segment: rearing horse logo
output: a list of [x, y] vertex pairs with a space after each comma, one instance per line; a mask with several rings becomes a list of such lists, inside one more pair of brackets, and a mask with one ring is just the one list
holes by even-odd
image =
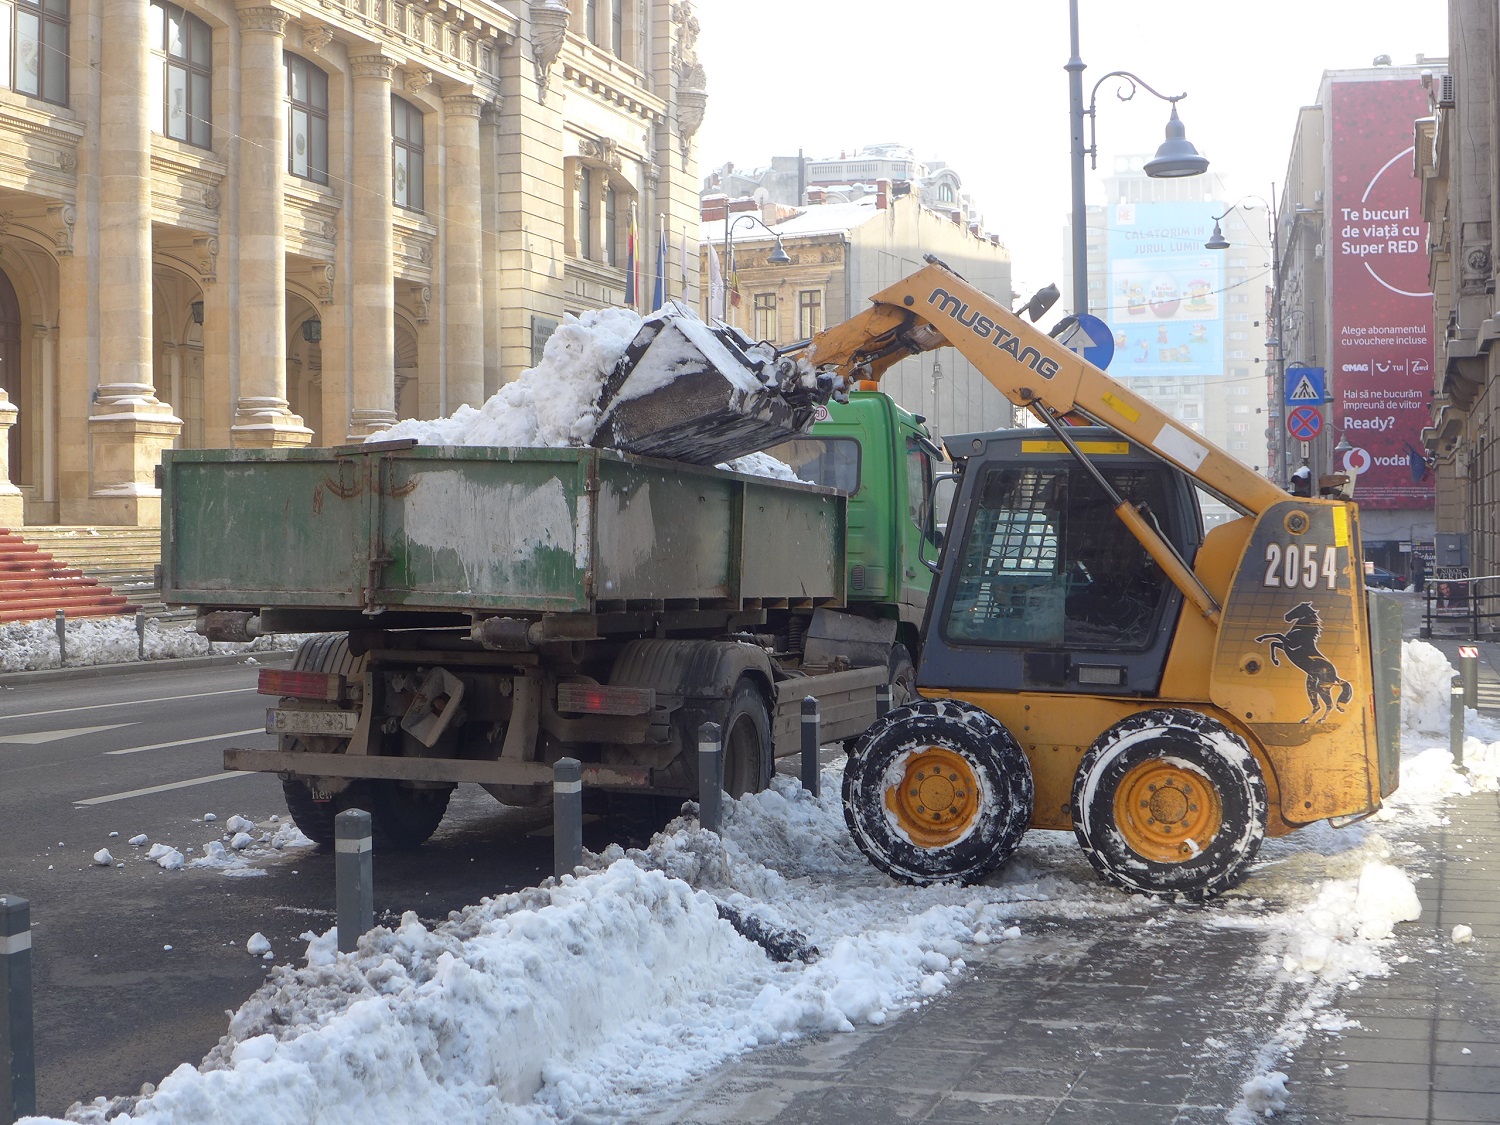
[[[1302, 602], [1287, 612], [1283, 619], [1292, 624], [1285, 632], [1262, 634], [1255, 639], [1257, 643], [1270, 642], [1269, 653], [1272, 664], [1279, 667], [1281, 654], [1306, 675], [1306, 692], [1313, 710], [1300, 722], [1305, 723], [1326, 717], [1336, 708], [1342, 713], [1354, 694], [1351, 684], [1340, 677], [1334, 664], [1318, 650], [1317, 643], [1321, 634], [1321, 621], [1317, 611], [1310, 602]], [[1336, 701], [1333, 694], [1335, 688], [1340, 690]]]

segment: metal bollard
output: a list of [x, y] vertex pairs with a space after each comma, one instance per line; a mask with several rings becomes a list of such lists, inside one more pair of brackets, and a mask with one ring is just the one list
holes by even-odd
[[36, 1113], [32, 970], [28, 899], [0, 894], [0, 1047], [0, 1064], [5, 1068], [0, 1074], [0, 1119], [7, 1123]]
[[716, 832], [721, 831], [722, 817], [723, 750], [720, 724], [709, 722], [701, 725], [699, 729], [699, 823], [702, 828]]
[[59, 667], [66, 666], [67, 659], [66, 654], [66, 618], [64, 610], [58, 608], [55, 612], [55, 623], [59, 649]]
[[371, 815], [364, 810], [352, 809], [337, 814], [335, 818], [336, 917], [339, 952], [346, 953], [354, 951], [360, 936], [372, 929], [374, 925]]
[[554, 875], [560, 880], [564, 874], [571, 874], [582, 862], [582, 797], [581, 764], [576, 758], [564, 757], [554, 763], [553, 801], [554, 823]]
[[1477, 709], [1478, 660], [1477, 647], [1465, 646], [1460, 648], [1459, 669], [1463, 684], [1464, 706]]
[[1451, 682], [1450, 697], [1450, 751], [1455, 768], [1464, 770], [1465, 708], [1465, 688], [1461, 676], [1454, 676]]
[[805, 696], [801, 704], [801, 781], [803, 789], [815, 798], [820, 797], [820, 770], [819, 753], [821, 740], [820, 709], [818, 701], [814, 696]]
[[138, 660], [144, 660], [144, 642], [146, 631], [146, 625], [147, 617], [144, 610], [138, 610], [135, 616], [135, 625], [138, 638]]
[[876, 687], [876, 716], [877, 720], [886, 716], [892, 708], [892, 691], [889, 684], [883, 684]]

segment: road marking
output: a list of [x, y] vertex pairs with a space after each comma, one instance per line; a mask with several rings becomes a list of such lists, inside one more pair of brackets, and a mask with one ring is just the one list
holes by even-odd
[[255, 688], [240, 688], [165, 697], [157, 697], [91, 705], [83, 705], [33, 712], [8, 715], [0, 715], [0, 719], [13, 719], [39, 717], [58, 714], [67, 714], [86, 710], [185, 700], [218, 696], [227, 694], [256, 693]]
[[220, 773], [162, 785], [74, 801], [75, 806], [93, 806], [141, 796], [148, 795], [190, 787], [238, 776], [255, 776], [254, 772], [240, 771], [225, 771]]
[[89, 734], [116, 729], [137, 724], [127, 723], [61, 729], [0, 737], [0, 744], [25, 745], [39, 745]]
[[112, 750], [104, 753], [112, 756], [130, 754], [153, 750], [176, 747], [231, 738], [237, 738], [255, 734], [266, 734], [264, 726], [244, 730], [160, 743]]

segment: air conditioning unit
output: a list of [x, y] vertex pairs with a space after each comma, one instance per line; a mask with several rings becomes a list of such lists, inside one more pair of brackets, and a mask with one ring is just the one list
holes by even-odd
[[1438, 79], [1436, 103], [1438, 108], [1456, 108], [1456, 80], [1452, 74], [1443, 74]]

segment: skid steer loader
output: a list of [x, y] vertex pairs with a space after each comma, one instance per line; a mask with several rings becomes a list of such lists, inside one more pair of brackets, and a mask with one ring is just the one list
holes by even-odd
[[[947, 438], [958, 486], [923, 626], [916, 701], [891, 711], [865, 733], [850, 754], [842, 785], [846, 819], [855, 841], [878, 868], [907, 882], [977, 881], [1006, 863], [1028, 828], [1072, 829], [1100, 878], [1130, 892], [1200, 902], [1243, 881], [1263, 840], [1325, 819], [1340, 827], [1373, 813], [1399, 782], [1400, 606], [1364, 589], [1358, 510], [1347, 498], [1292, 497], [928, 257], [928, 265], [876, 295], [868, 309], [785, 355], [760, 363], [816, 396], [849, 385], [875, 390], [883, 373], [902, 357], [954, 346], [1011, 402], [1030, 411], [1046, 427]], [[717, 457], [803, 422], [789, 410], [758, 429], [672, 419], [671, 408], [651, 420], [676, 452], [700, 460], [705, 439]], [[659, 392], [661, 361], [743, 380], [745, 360], [677, 338], [628, 371]], [[1202, 493], [1223, 500], [1239, 517], [1205, 531], [1198, 508]]]

